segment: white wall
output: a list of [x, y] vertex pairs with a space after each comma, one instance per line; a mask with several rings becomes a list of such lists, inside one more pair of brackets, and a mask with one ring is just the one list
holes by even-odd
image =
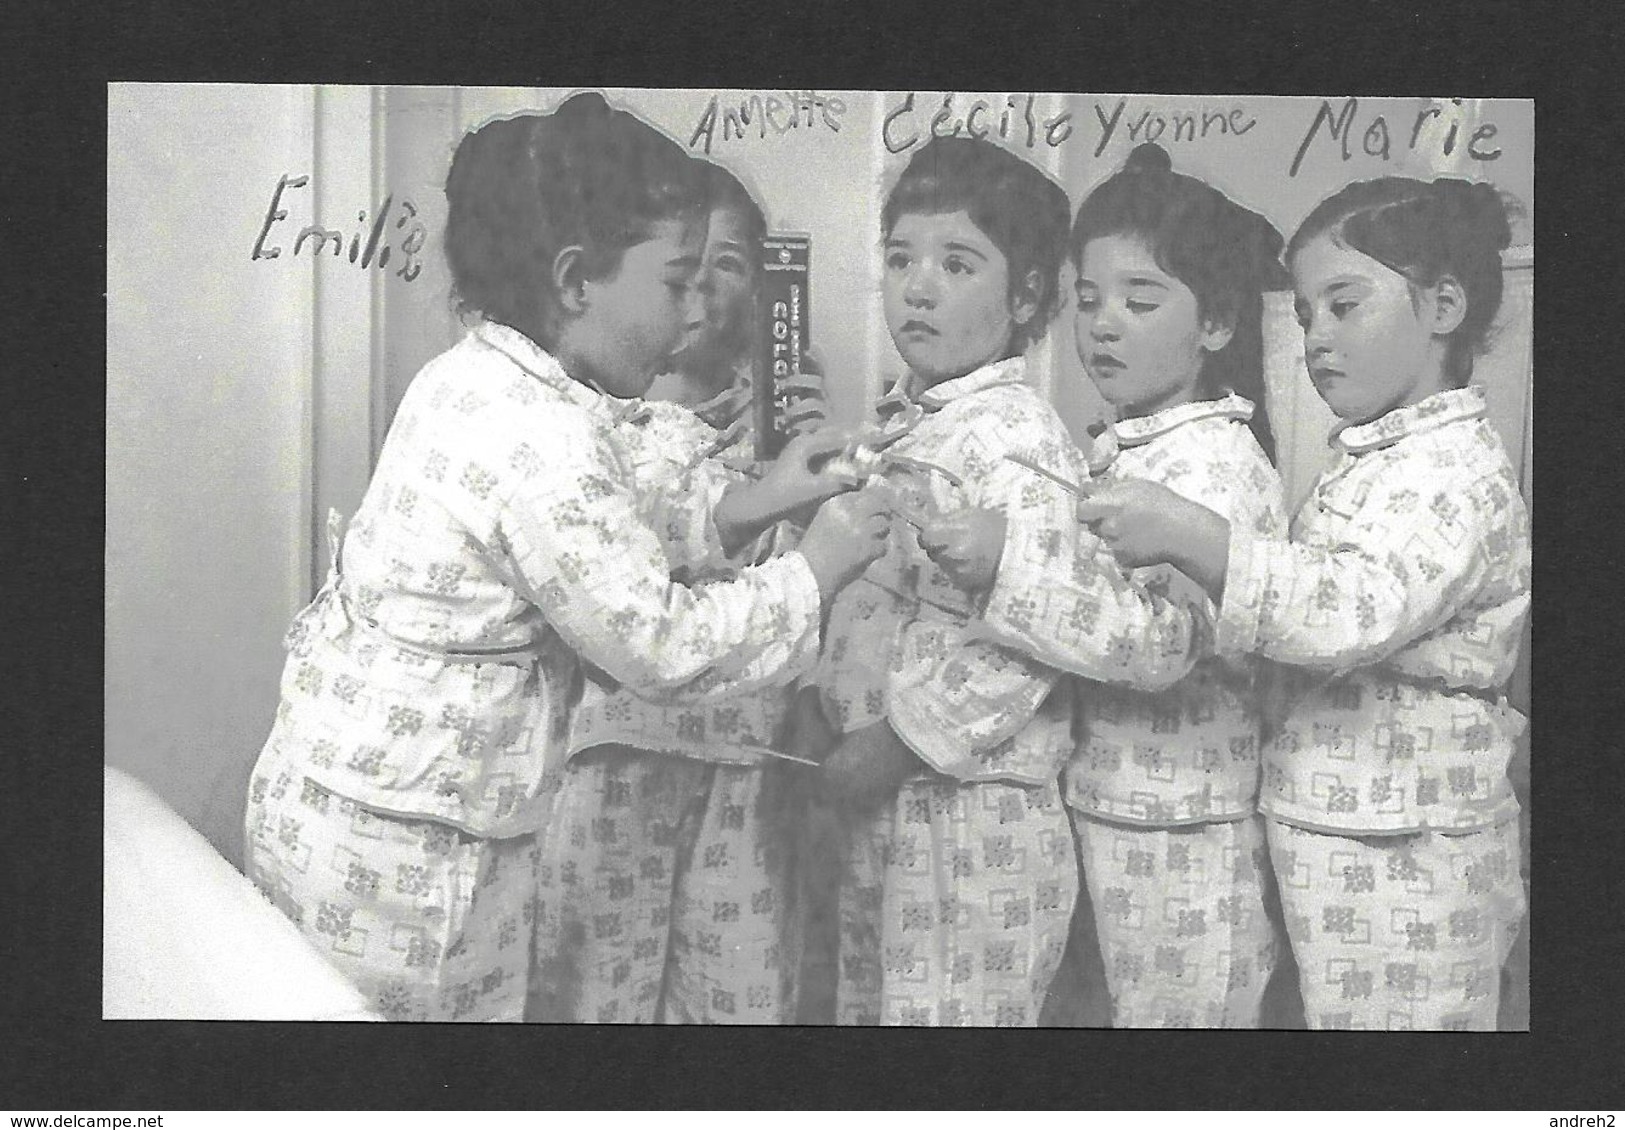
[[[284, 632], [327, 568], [320, 519], [330, 505], [353, 513], [371, 473], [372, 435], [384, 430], [380, 304], [389, 287], [409, 285], [387, 272], [362, 270], [345, 258], [294, 251], [298, 231], [315, 220], [349, 235], [381, 199], [373, 93], [366, 87], [114, 85], [109, 89], [106, 632], [106, 760], [144, 779], [233, 862], [239, 861], [247, 777], [275, 713]], [[279, 207], [288, 213], [259, 241], [281, 177], [310, 179], [283, 192]]]
[[287, 261], [250, 263], [253, 243], [277, 178], [309, 162], [312, 124], [309, 92], [296, 87], [119, 86], [109, 89], [106, 621], [106, 760], [150, 782], [170, 804], [232, 858], [237, 854], [247, 766], [269, 727], [277, 696], [281, 635], [303, 596], [309, 571], [306, 502], [311, 272]]

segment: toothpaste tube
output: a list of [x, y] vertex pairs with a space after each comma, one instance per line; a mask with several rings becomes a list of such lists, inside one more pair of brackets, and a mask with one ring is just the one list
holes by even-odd
[[765, 320], [761, 356], [756, 369], [753, 391], [753, 413], [757, 456], [771, 460], [780, 453], [791, 435], [791, 412], [794, 388], [804, 385], [803, 362], [809, 342], [810, 310], [809, 282], [810, 268], [810, 234], [770, 231], [762, 242], [762, 313]]

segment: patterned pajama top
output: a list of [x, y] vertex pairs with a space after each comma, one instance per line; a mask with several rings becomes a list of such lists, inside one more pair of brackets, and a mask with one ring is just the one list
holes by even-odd
[[[730, 560], [716, 546], [694, 545], [687, 533], [703, 515], [684, 511], [684, 503], [707, 508], [729, 483], [747, 478], [742, 468], [754, 465], [754, 447], [748, 427], [734, 428], [736, 422], [750, 423], [749, 385], [736, 383], [722, 395], [694, 409], [663, 401], [630, 402], [623, 408], [629, 460], [648, 523], [659, 523], [664, 515], [678, 515], [681, 519], [656, 528], [668, 540], [668, 555], [680, 579], [713, 581], [735, 576], [743, 565], [760, 562], [795, 543], [788, 523], [779, 523]], [[778, 686], [730, 697], [678, 703], [620, 686], [589, 668], [581, 704], [573, 717], [568, 749], [571, 754], [608, 743], [714, 762], [757, 764], [779, 746], [788, 704], [787, 688]]]
[[[835, 728], [846, 733], [886, 717], [903, 741], [931, 768], [962, 781], [1042, 785], [1053, 780], [1070, 752], [1070, 708], [1056, 672], [1021, 652], [984, 638], [976, 600], [958, 588], [923, 552], [913, 525], [895, 518], [887, 552], [835, 600], [817, 678]], [[1017, 356], [925, 390], [916, 400], [925, 413], [910, 433], [890, 447], [885, 482], [911, 507], [948, 513], [968, 506], [1003, 511], [1021, 541], [1020, 552], [1041, 564], [1072, 559], [1077, 533], [1072, 497], [1058, 486], [1005, 459], [1008, 453], [1024, 454], [1076, 482], [1084, 468], [1055, 409], [1026, 381], [1025, 361]]]
[[328, 584], [291, 628], [280, 706], [268, 744], [283, 744], [326, 789], [385, 812], [442, 821], [481, 836], [519, 835], [541, 827], [568, 751], [571, 716], [585, 692], [584, 660], [615, 685], [649, 694], [705, 699], [786, 682], [816, 660], [821, 609], [816, 580], [798, 552], [743, 569], [734, 582], [681, 585], [672, 580], [674, 564], [711, 560], [717, 538], [708, 514], [723, 481], [647, 500], [637, 479], [637, 443], [626, 436], [625, 406], [573, 381], [555, 360], [511, 328], [486, 322], [423, 369], [407, 391]]
[[1475, 387], [1450, 390], [1334, 435], [1335, 458], [1295, 518], [1290, 543], [1234, 524], [1217, 638], [1221, 654], [1257, 653], [1297, 668], [1286, 680], [1287, 714], [1281, 731], [1266, 750], [1260, 806], [1269, 816], [1304, 828], [1348, 835], [1433, 830], [1461, 833], [1501, 823], [1519, 811], [1506, 771], [1524, 721], [1500, 692], [1513, 670], [1530, 601], [1530, 520], [1504, 447], [1485, 417], [1485, 393]]
[[[1020, 557], [1003, 564], [985, 618], [1002, 638], [1031, 645], [1039, 658], [1090, 680], [1075, 692], [1078, 743], [1065, 775], [1067, 802], [1077, 810], [1121, 822], [1161, 826], [1242, 818], [1256, 812], [1260, 725], [1252, 658], [1225, 659], [1206, 654], [1214, 611], [1201, 587], [1167, 565], [1123, 572], [1099, 540], [1085, 530], [1075, 568], [1045, 576], [1024, 568]], [[1099, 438], [1090, 457], [1090, 470], [1104, 483], [1133, 478], [1158, 482], [1263, 537], [1284, 537], [1286, 521], [1281, 481], [1247, 425], [1255, 406], [1233, 393], [1221, 399], [1190, 402], [1147, 416], [1118, 422]]]

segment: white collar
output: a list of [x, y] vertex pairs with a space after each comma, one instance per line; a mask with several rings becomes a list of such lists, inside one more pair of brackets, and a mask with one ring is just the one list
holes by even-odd
[[1415, 404], [1397, 408], [1370, 422], [1342, 427], [1332, 435], [1332, 446], [1342, 451], [1357, 454], [1389, 446], [1404, 438], [1457, 422], [1483, 417], [1487, 412], [1487, 400], [1482, 386], [1475, 385], [1436, 393]]
[[965, 375], [937, 384], [922, 392], [914, 399], [929, 412], [939, 409], [953, 401], [994, 387], [1026, 383], [1026, 360], [1019, 355], [985, 365]]

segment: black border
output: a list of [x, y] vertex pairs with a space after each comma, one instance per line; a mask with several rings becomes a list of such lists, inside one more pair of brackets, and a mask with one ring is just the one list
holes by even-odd
[[[8, 438], [0, 445], [9, 606], [4, 896], [5, 999], [16, 1003], [0, 1064], [0, 1100], [15, 1110], [644, 1108], [1605, 1109], [1625, 1105], [1619, 1067], [1623, 807], [1614, 631], [1618, 478], [1599, 472], [1617, 449], [1618, 261], [1616, 179], [1620, 153], [1609, 45], [1619, 37], [1612, 6], [1509, 3], [1221, 5], [1097, 4], [754, 4], [723, 0], [685, 8], [604, 1], [515, 7], [301, 4], [229, 8], [120, 0], [68, 13], [16, 1], [0, 13], [0, 43], [8, 43], [3, 200]], [[965, 84], [987, 88], [1229, 94], [1457, 93], [1536, 98], [1539, 157], [1537, 364], [1550, 385], [1538, 416], [1536, 708], [1532, 1034], [1436, 1035], [668, 1029], [143, 1023], [100, 1022], [100, 794], [105, 326], [104, 309], [106, 82], [144, 80], [944, 89]]]

